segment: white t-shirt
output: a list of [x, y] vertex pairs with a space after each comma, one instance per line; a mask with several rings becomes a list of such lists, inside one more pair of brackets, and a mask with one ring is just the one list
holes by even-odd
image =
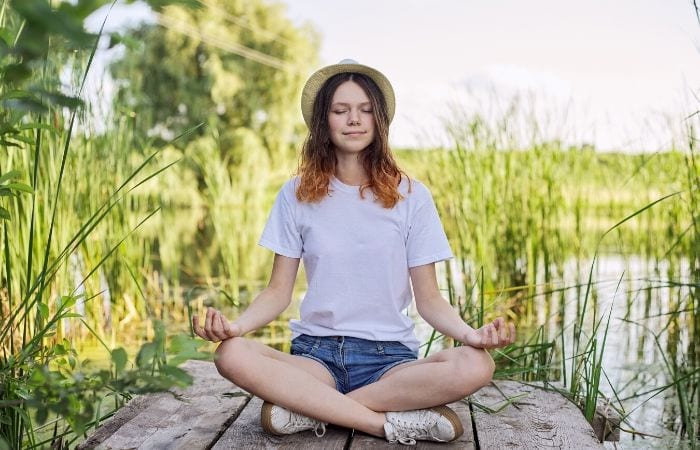
[[286, 182], [277, 196], [259, 244], [283, 256], [303, 259], [309, 286], [300, 306], [300, 320], [289, 321], [293, 337], [303, 334], [315, 336], [348, 336], [379, 341], [398, 341], [416, 351], [419, 344], [413, 330], [414, 324], [405, 312], [413, 299], [408, 268], [453, 258], [453, 256], [430, 192], [422, 183], [412, 180], [412, 192], [408, 193], [408, 182], [404, 177], [398, 189], [405, 198], [390, 209], [384, 208], [369, 188], [364, 191], [364, 200], [359, 196], [359, 187], [347, 185], [332, 177], [330, 187], [330, 194], [318, 203], [298, 202], [295, 192], [300, 180], [296, 177]]

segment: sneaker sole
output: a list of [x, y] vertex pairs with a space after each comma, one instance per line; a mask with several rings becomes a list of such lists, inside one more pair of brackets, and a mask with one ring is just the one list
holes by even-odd
[[450, 441], [455, 440], [461, 436], [464, 432], [463, 426], [459, 417], [456, 412], [447, 406], [438, 406], [440, 407], [429, 408], [433, 411], [439, 414], [447, 419], [452, 425], [455, 431], [455, 435]]
[[281, 435], [273, 430], [271, 421], [272, 409], [275, 405], [266, 401], [262, 404], [261, 413], [261, 424], [264, 431], [270, 434]]

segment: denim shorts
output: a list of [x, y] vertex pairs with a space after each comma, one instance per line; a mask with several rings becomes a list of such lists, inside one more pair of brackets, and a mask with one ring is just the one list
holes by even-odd
[[386, 341], [375, 341], [352, 337], [337, 336], [317, 337], [303, 334], [292, 340], [291, 353], [318, 361], [330, 372], [335, 380], [337, 390], [344, 394], [369, 384], [375, 382], [390, 369], [402, 363], [413, 361], [417, 359], [417, 352], [410, 349], [400, 342]]

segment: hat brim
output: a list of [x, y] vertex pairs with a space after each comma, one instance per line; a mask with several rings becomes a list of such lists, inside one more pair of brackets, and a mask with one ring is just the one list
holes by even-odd
[[307, 127], [311, 128], [311, 121], [315, 99], [319, 91], [325, 82], [334, 75], [341, 73], [358, 73], [363, 74], [369, 77], [376, 83], [383, 95], [386, 103], [389, 122], [392, 121], [395, 111], [395, 96], [393, 88], [388, 79], [379, 71], [371, 67], [357, 63], [338, 63], [321, 68], [312, 74], [307, 81], [302, 91], [301, 102], [302, 114]]

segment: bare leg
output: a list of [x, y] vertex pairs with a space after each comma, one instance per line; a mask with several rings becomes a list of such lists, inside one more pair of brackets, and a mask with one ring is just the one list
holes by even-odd
[[372, 410], [336, 390], [332, 375], [319, 363], [307, 358], [286, 354], [249, 339], [238, 337], [223, 341], [217, 349], [216, 366], [220, 374], [242, 388], [268, 401], [315, 419], [358, 430], [380, 437], [384, 436], [385, 415]]
[[346, 396], [374, 411], [401, 411], [427, 408], [459, 400], [476, 391], [491, 381], [495, 367], [492, 358], [485, 350], [467, 346], [462, 346], [441, 351], [426, 358], [397, 366], [391, 369], [376, 382], [350, 392]]

